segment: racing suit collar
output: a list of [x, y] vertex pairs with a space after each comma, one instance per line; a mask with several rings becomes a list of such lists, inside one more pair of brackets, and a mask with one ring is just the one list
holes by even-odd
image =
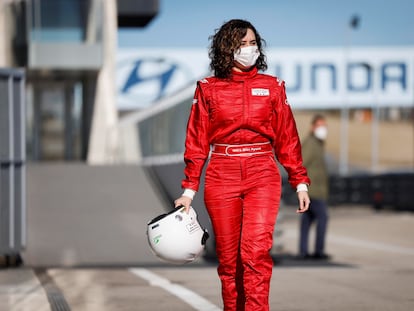
[[232, 70], [232, 77], [231, 75], [232, 80], [238, 81], [242, 81], [246, 79], [252, 78], [252, 77], [256, 76], [256, 75], [258, 71], [256, 67], [255, 67], [251, 69], [251, 70], [243, 72]]

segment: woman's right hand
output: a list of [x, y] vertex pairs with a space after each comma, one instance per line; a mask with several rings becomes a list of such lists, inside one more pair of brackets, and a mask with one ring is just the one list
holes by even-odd
[[184, 206], [185, 208], [186, 213], [190, 212], [189, 211], [192, 200], [192, 199], [186, 196], [181, 196], [181, 197], [177, 199], [174, 201], [176, 209], [178, 207]]

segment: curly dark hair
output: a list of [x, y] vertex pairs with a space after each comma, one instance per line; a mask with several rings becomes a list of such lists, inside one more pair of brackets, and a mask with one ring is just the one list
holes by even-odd
[[212, 42], [209, 51], [209, 56], [211, 60], [210, 65], [210, 69], [214, 71], [215, 76], [221, 78], [227, 78], [231, 75], [231, 71], [234, 65], [234, 53], [240, 48], [242, 39], [246, 34], [248, 29], [251, 29], [255, 35], [258, 48], [260, 52], [260, 55], [257, 60], [255, 66], [258, 70], [266, 70], [267, 68], [266, 58], [263, 52], [262, 47], [267, 43], [261, 37], [253, 25], [249, 21], [238, 19], [232, 19], [222, 25], [220, 29], [216, 30], [215, 34], [209, 37]]

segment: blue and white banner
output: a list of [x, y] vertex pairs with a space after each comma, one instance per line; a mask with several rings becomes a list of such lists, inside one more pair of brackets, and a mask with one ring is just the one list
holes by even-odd
[[[354, 107], [392, 106], [405, 107], [414, 105], [414, 47], [353, 47], [349, 48], [282, 48], [265, 50], [268, 63], [268, 74], [275, 75], [286, 81], [287, 94], [291, 105], [296, 109], [337, 109], [345, 106]], [[122, 49], [118, 50], [117, 70], [118, 108], [122, 110], [129, 109], [142, 109], [150, 106], [159, 99], [172, 94], [186, 87], [195, 87], [195, 80], [210, 75], [208, 53], [207, 49]]]
[[144, 49], [134, 50], [130, 49], [124, 50], [122, 49], [118, 51], [117, 64], [117, 77], [118, 107], [120, 110], [131, 109], [142, 109], [151, 106], [151, 104], [164, 97], [170, 95], [191, 84], [195, 85], [195, 81], [205, 76], [208, 72], [209, 60], [206, 51], [201, 49]]

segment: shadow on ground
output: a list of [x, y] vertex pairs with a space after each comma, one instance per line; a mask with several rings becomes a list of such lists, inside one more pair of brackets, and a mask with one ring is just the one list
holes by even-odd
[[275, 266], [291, 267], [322, 268], [329, 268], [331, 267], [336, 268], [340, 267], [341, 268], [356, 268], [356, 266], [351, 264], [339, 262], [334, 259], [336, 258], [332, 258], [329, 260], [325, 260], [307, 259], [299, 258], [295, 255], [287, 253], [285, 254], [281, 254], [272, 256]]

